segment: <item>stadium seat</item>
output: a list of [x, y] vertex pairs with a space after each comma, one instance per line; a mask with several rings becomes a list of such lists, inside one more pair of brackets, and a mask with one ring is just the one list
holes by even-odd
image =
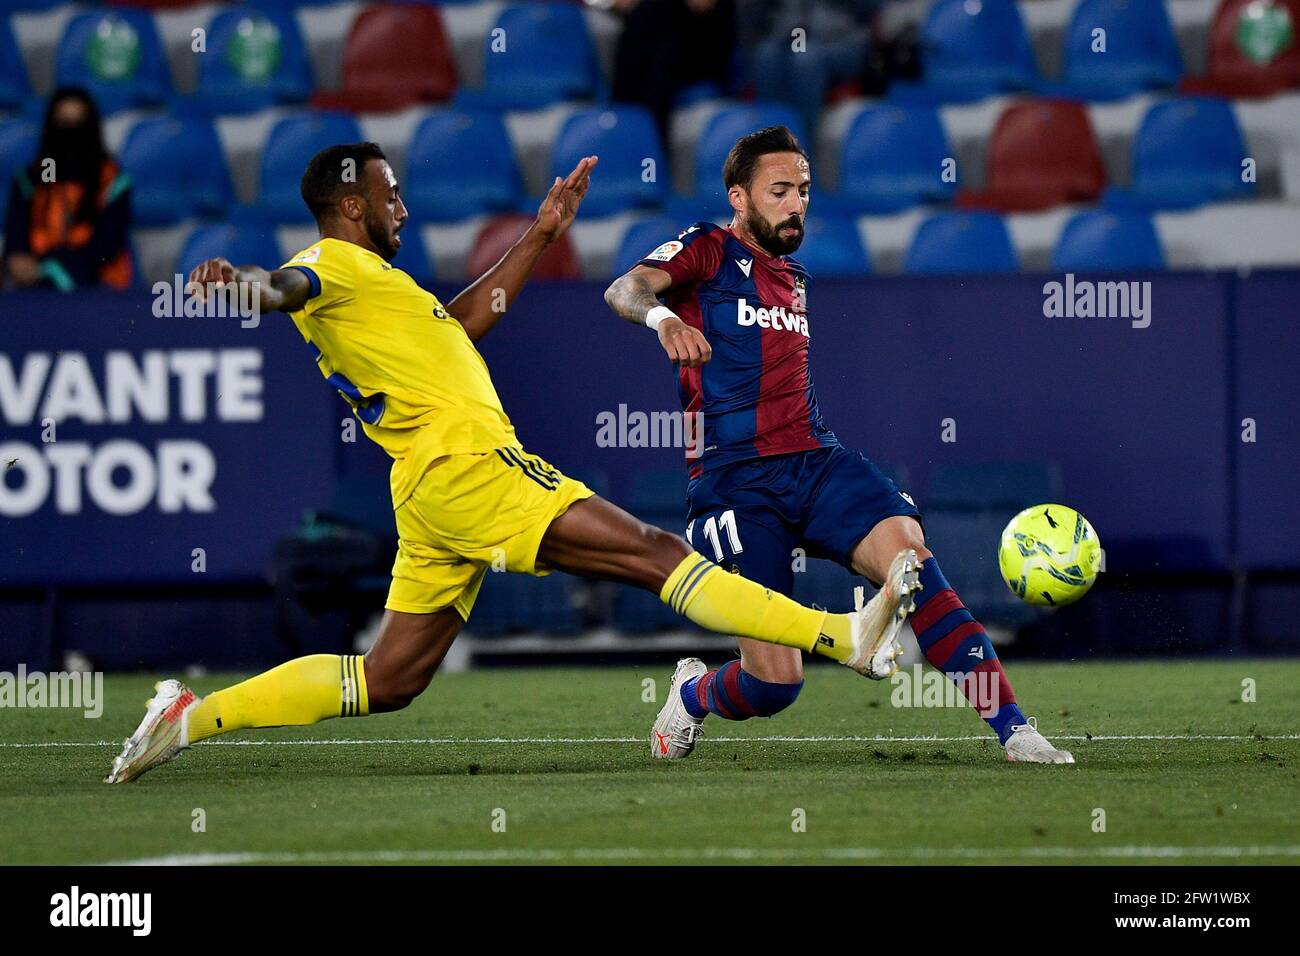
[[247, 113], [278, 104], [305, 101], [310, 95], [314, 81], [304, 42], [292, 12], [269, 4], [264, 1], [260, 6], [243, 6], [220, 11], [210, 22], [207, 32], [207, 53], [198, 58], [198, 81], [195, 96], [181, 100], [177, 106], [195, 108], [210, 113]]
[[803, 123], [795, 109], [785, 104], [760, 102], [722, 109], [711, 118], [695, 146], [694, 181], [695, 195], [685, 200], [694, 211], [686, 214], [696, 219], [730, 215], [732, 211], [722, 180], [722, 170], [726, 157], [737, 140], [747, 134], [770, 126], [787, 126], [810, 153], [814, 145], [809, 142]]
[[1163, 251], [1152, 222], [1146, 214], [1138, 212], [1119, 213], [1103, 211], [1088, 211], [1076, 215], [1065, 224], [1053, 254], [1052, 269], [1066, 271], [1140, 269], [1159, 270], [1165, 268]]
[[869, 259], [854, 218], [840, 215], [814, 216], [806, 219], [804, 240], [792, 257], [807, 269], [813, 279], [868, 275], [871, 271]]
[[444, 109], [422, 120], [414, 135], [408, 151], [402, 198], [414, 216], [430, 221], [454, 221], [481, 214], [516, 210], [521, 200], [523, 188], [513, 149], [505, 128], [498, 115], [483, 112], [467, 113]]
[[1130, 189], [1108, 188], [1103, 203], [1111, 209], [1186, 209], [1214, 201], [1246, 198], [1253, 194], [1256, 183], [1243, 181], [1243, 162], [1249, 155], [1231, 103], [1220, 99], [1191, 97], [1154, 104], [1147, 112], [1133, 141], [1133, 182]]
[[948, 201], [956, 191], [956, 183], [944, 182], [941, 176], [944, 160], [954, 155], [936, 111], [930, 107], [885, 105], [865, 108], [853, 121], [841, 145], [838, 200], [847, 207], [863, 212], [888, 213], [900, 211], [922, 203]]
[[942, 213], [925, 220], [918, 229], [906, 256], [905, 271], [914, 274], [965, 274], [1014, 272], [1017, 268], [1016, 256], [1003, 220], [995, 214], [984, 212]]
[[[638, 106], [620, 106], [607, 109], [594, 109], [577, 112], [568, 118], [557, 137], [551, 153], [551, 172], [553, 176], [566, 176], [584, 155], [597, 154], [600, 159], [599, 171], [592, 178], [589, 190], [583, 201], [583, 214], [595, 217], [641, 208], [657, 206], [662, 201], [669, 172], [654, 121], [648, 111]], [[653, 169], [653, 179], [645, 175], [648, 169]]]
[[1010, 105], [1001, 113], [988, 144], [988, 173], [984, 190], [959, 192], [955, 202], [965, 208], [980, 208], [1006, 212], [1037, 211], [1064, 204], [1096, 202], [1105, 186], [1106, 175], [1098, 144], [1085, 108], [1077, 102], [1062, 100], [1031, 100]]
[[14, 172], [34, 161], [39, 143], [39, 127], [36, 122], [22, 118], [8, 119], [0, 118], [0, 185], [0, 224], [4, 224]]
[[[475, 279], [493, 266], [523, 234], [534, 220], [533, 216], [522, 214], [506, 214], [493, 217], [481, 227], [474, 241], [466, 266], [466, 279]], [[546, 250], [531, 276], [533, 280], [576, 279], [581, 277], [579, 260], [566, 232]]]
[[[1073, 14], [1065, 33], [1063, 82], [1060, 95], [1099, 100], [1118, 99], [1145, 90], [1175, 86], [1183, 72], [1183, 61], [1163, 0], [1081, 0]], [[1105, 52], [1093, 52], [1102, 39], [1099, 30], [1104, 32]]]
[[1300, 0], [1223, 0], [1215, 14], [1210, 30], [1206, 76], [1186, 78], [1181, 88], [1184, 92], [1236, 97], [1256, 97], [1269, 96], [1300, 86]]
[[223, 257], [237, 265], [256, 264], [271, 268], [278, 267], [284, 260], [273, 226], [218, 224], [197, 227], [187, 237], [175, 266], [175, 271], [187, 276], [198, 263], [210, 258]]
[[259, 212], [270, 221], [279, 223], [310, 222], [312, 217], [301, 197], [300, 189], [301, 177], [308, 162], [317, 152], [332, 145], [362, 141], [361, 131], [355, 120], [347, 114], [327, 112], [313, 112], [286, 117], [275, 124], [266, 141], [261, 162]]
[[972, 101], [1002, 92], [1033, 88], [1038, 81], [1039, 74], [1024, 22], [1014, 0], [938, 0], [930, 8], [921, 28], [919, 45], [922, 63], [922, 81], [918, 84], [893, 84], [890, 96], [904, 100], [922, 99], [927, 102]]
[[191, 217], [217, 215], [227, 211], [233, 194], [220, 143], [211, 122], [201, 118], [180, 119], [163, 117], [139, 121], [131, 128], [120, 151], [119, 159], [132, 178], [132, 214], [136, 224], [147, 226], [172, 224]]
[[151, 15], [141, 10], [119, 9], [90, 11], [77, 14], [69, 21], [58, 47], [56, 62], [56, 81], [58, 85], [78, 86], [86, 89], [93, 97], [104, 116], [128, 108], [160, 105], [171, 92], [170, 75], [157, 29]]
[[31, 94], [25, 67], [7, 17], [0, 14], [0, 109], [18, 109], [26, 103]]
[[485, 81], [482, 89], [462, 89], [457, 95], [456, 106], [466, 109], [537, 109], [561, 100], [597, 98], [603, 86], [599, 65], [581, 8], [577, 5], [556, 3], [532, 3], [507, 6], [502, 10], [485, 41]]
[[435, 7], [417, 4], [384, 3], [369, 6], [362, 10], [350, 29], [343, 54], [343, 80], [341, 90], [319, 92], [313, 101], [320, 107], [358, 112], [393, 111], [419, 102], [437, 102], [451, 99], [457, 84], [455, 64], [441, 14]]
[[679, 236], [690, 224], [665, 217], [656, 217], [631, 224], [624, 233], [614, 260], [614, 275], [622, 275], [638, 263], [640, 259], [663, 243]]

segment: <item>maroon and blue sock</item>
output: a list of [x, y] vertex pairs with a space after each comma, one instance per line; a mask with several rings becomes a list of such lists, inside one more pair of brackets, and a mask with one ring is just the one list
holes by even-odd
[[744, 720], [757, 716], [769, 717], [792, 705], [803, 687], [802, 681], [796, 684], [771, 683], [760, 680], [743, 669], [739, 660], [733, 660], [719, 669], [708, 672], [683, 684], [681, 690], [684, 705], [691, 715], [698, 718], [712, 713], [729, 720]]
[[985, 630], [964, 605], [944, 577], [933, 555], [922, 563], [919, 576], [923, 588], [917, 599], [917, 607], [909, 619], [921, 650], [931, 665], [943, 672], [957, 684], [980, 715], [996, 733], [1002, 744], [1010, 737], [1013, 727], [1027, 722], [1017, 705], [1013, 690]]

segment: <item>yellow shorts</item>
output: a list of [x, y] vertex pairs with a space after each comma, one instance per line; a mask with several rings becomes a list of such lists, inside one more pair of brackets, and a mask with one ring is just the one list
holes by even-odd
[[435, 460], [407, 500], [395, 512], [399, 541], [386, 608], [400, 612], [431, 613], [453, 606], [467, 621], [488, 568], [541, 576], [551, 570], [538, 562], [538, 549], [550, 523], [576, 502], [594, 495], [583, 483], [562, 474], [543, 460], [515, 446], [487, 453], [451, 455]]

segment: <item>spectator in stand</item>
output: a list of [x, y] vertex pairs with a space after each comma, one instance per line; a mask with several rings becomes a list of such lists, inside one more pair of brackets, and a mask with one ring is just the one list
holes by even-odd
[[759, 99], [788, 102], [799, 111], [810, 134], [817, 128], [817, 121], [828, 92], [838, 86], [860, 82], [870, 59], [873, 15], [887, 0], [737, 0], [741, 34], [740, 41], [747, 54], [748, 77]]
[[46, 287], [65, 291], [97, 285], [120, 290], [130, 287], [133, 271], [129, 244], [130, 188], [129, 178], [105, 148], [99, 111], [91, 97], [81, 88], [61, 88], [52, 95], [47, 110], [38, 153], [31, 165], [18, 171], [12, 180], [4, 236], [4, 263], [10, 288]]
[[623, 26], [616, 47], [612, 98], [617, 102], [640, 104], [652, 112], [666, 147], [670, 146], [668, 123], [680, 93], [693, 87], [708, 87], [712, 96], [724, 95], [731, 86], [733, 59], [736, 42], [735, 0], [589, 0], [591, 5], [611, 9], [623, 17]]

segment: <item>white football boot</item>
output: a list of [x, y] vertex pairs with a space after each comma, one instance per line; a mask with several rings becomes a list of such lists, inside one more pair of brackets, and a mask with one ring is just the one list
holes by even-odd
[[668, 691], [667, 698], [656, 719], [649, 739], [652, 756], [659, 759], [679, 759], [689, 756], [702, 732], [703, 717], [694, 717], [686, 708], [681, 695], [681, 687], [691, 679], [704, 675], [708, 669], [699, 658], [684, 658], [677, 663]]
[[919, 580], [919, 561], [914, 549], [904, 549], [898, 553], [891, 564], [883, 586], [871, 600], [863, 607], [864, 588], [855, 588], [855, 611], [851, 618], [853, 654], [843, 663], [857, 672], [874, 680], [884, 680], [900, 670], [896, 658], [903, 652], [898, 638], [908, 614], [916, 608], [915, 594], [922, 589]]
[[1036, 728], [1036, 718], [1029, 716], [1027, 724], [1013, 725], [1013, 732], [1005, 744], [1006, 759], [1010, 762], [1023, 762], [1057, 764], [1074, 764], [1075, 760], [1070, 752], [1056, 749]]
[[105, 779], [105, 783], [121, 783], [136, 779], [146, 772], [177, 757], [181, 751], [189, 747], [188, 730], [188, 714], [200, 701], [193, 692], [179, 681], [170, 679], [155, 683], [155, 696], [146, 703], [146, 715], [133, 735], [125, 741], [122, 752], [114, 761], [112, 769]]

